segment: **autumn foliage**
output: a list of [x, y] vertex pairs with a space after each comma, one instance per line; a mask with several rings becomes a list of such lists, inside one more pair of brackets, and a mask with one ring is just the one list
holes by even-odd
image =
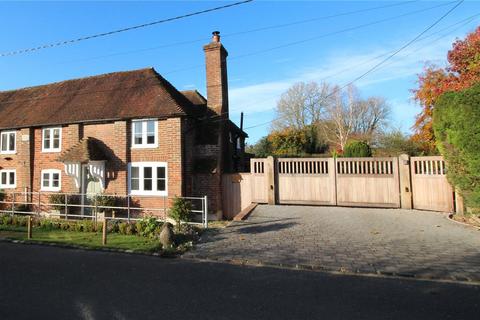
[[448, 66], [445, 68], [439, 68], [431, 65], [426, 67], [423, 73], [419, 75], [418, 81], [419, 85], [418, 89], [414, 90], [415, 99], [420, 102], [422, 109], [421, 113], [417, 117], [414, 127], [415, 131], [413, 138], [416, 142], [422, 143], [425, 150], [430, 151], [435, 150], [435, 140], [432, 123], [433, 108], [438, 98], [444, 93], [450, 91], [459, 91], [471, 87], [476, 83], [480, 82], [480, 26], [475, 31], [471, 33], [463, 40], [458, 40], [454, 42], [452, 48], [448, 53]]

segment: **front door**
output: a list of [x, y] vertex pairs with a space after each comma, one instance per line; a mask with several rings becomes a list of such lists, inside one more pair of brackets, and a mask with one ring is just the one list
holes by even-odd
[[[89, 171], [88, 165], [83, 165], [82, 168], [82, 204], [86, 206], [94, 205], [94, 199], [96, 195], [102, 192], [101, 184], [99, 179], [94, 177]], [[82, 207], [82, 215], [92, 215], [93, 208], [89, 207]]]

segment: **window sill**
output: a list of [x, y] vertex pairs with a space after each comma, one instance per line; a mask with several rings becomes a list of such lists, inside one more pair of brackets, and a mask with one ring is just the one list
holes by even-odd
[[2, 151], [1, 150], [0, 155], [14, 155], [18, 153], [15, 151]]
[[61, 188], [41, 188], [40, 191], [51, 192], [60, 192], [61, 190]]
[[0, 185], [0, 189], [16, 189], [16, 185], [12, 186], [2, 185]]
[[134, 192], [130, 192], [129, 194], [130, 196], [147, 197], [168, 197], [168, 193], [166, 192], [149, 192], [151, 193], [145, 192], [141, 192], [138, 191]]
[[42, 153], [60, 153], [61, 151], [61, 149], [57, 149], [47, 150], [42, 149]]
[[131, 149], [153, 149], [158, 148], [158, 144], [154, 144], [156, 145], [133, 145], [132, 144]]

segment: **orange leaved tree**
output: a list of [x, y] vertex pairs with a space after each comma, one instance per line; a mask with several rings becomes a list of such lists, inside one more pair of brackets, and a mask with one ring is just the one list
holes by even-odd
[[425, 151], [430, 152], [435, 150], [435, 138], [433, 133], [432, 120], [433, 108], [438, 98], [444, 93], [450, 91], [457, 91], [471, 87], [476, 83], [480, 82], [480, 26], [475, 31], [471, 33], [463, 40], [456, 40], [453, 44], [452, 48], [448, 53], [448, 64], [446, 68], [440, 68], [430, 65], [426, 67], [423, 73], [419, 75], [418, 81], [419, 85], [418, 89], [413, 90], [415, 98], [422, 106], [422, 111], [418, 114], [414, 125], [415, 133], [412, 138], [424, 146]]

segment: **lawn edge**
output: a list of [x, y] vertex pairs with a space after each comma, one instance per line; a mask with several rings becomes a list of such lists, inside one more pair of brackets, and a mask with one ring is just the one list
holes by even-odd
[[94, 251], [109, 252], [127, 254], [132, 255], [136, 255], [151, 256], [163, 258], [175, 258], [179, 257], [182, 253], [174, 254], [162, 252], [152, 252], [133, 250], [129, 249], [109, 248], [93, 247], [78, 245], [44, 241], [38, 240], [22, 240], [7, 238], [0, 238], [0, 242], [12, 243], [16, 244], [29, 245], [38, 245], [69, 249], [77, 249], [90, 251]]

